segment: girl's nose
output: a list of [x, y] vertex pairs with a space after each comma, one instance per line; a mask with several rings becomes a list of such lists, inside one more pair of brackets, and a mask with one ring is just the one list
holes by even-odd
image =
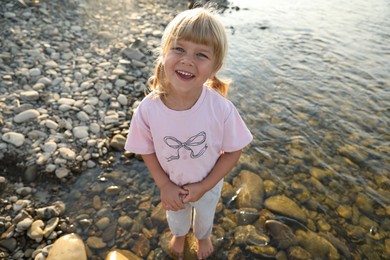
[[189, 66], [192, 66], [193, 64], [192, 60], [191, 59], [187, 57], [183, 57], [181, 60], [181, 64]]

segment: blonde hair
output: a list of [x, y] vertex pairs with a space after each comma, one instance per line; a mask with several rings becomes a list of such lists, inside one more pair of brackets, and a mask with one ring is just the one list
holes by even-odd
[[[223, 63], [223, 61], [227, 52], [227, 36], [223, 25], [211, 11], [211, 10], [203, 8], [196, 8], [181, 12], [169, 23], [164, 32], [161, 41], [161, 46], [159, 51], [159, 55], [156, 61], [154, 75], [150, 77], [148, 83], [151, 89], [155, 91], [158, 94], [167, 94], [168, 90], [165, 82], [163, 61], [166, 54], [171, 46], [171, 44], [178, 40], [184, 40], [193, 42], [199, 44], [211, 45], [213, 48], [215, 60], [214, 69], [217, 70]], [[218, 91], [221, 95], [226, 96], [230, 82], [221, 80], [215, 76], [206, 82], [206, 85]]]

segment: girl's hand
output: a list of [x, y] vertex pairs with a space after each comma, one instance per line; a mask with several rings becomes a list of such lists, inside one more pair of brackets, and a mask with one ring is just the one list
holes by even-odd
[[188, 191], [176, 185], [170, 181], [163, 185], [160, 189], [160, 195], [162, 204], [164, 209], [167, 210], [177, 211], [185, 208], [182, 198], [188, 194]]
[[203, 184], [200, 182], [196, 183], [193, 183], [185, 185], [183, 187], [188, 193], [183, 200], [183, 203], [194, 202], [198, 201], [207, 191]]

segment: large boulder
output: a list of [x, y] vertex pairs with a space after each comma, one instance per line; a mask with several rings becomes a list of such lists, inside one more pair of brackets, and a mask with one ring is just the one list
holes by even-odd
[[84, 243], [82, 239], [76, 234], [72, 233], [73, 234], [68, 234], [61, 237], [55, 242], [50, 250], [48, 255], [47, 260], [67, 260], [72, 259], [83, 260], [87, 260], [87, 256]]

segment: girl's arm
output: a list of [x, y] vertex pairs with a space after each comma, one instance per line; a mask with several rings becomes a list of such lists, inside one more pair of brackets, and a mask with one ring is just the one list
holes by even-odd
[[182, 194], [187, 196], [188, 192], [182, 188], [171, 182], [167, 174], [165, 173], [160, 164], [155, 153], [151, 154], [147, 154], [141, 155], [150, 173], [156, 184], [160, 190], [160, 195], [162, 203], [164, 209], [176, 211], [180, 209], [184, 209], [184, 205], [181, 199]]
[[200, 199], [206, 192], [210, 190], [223, 178], [230, 172], [239, 159], [242, 152], [242, 150], [231, 152], [226, 152], [221, 155], [217, 161], [215, 165], [207, 177], [200, 182], [189, 184], [182, 187], [188, 191], [188, 195], [184, 198], [183, 202], [186, 203], [190, 202], [194, 202]]

